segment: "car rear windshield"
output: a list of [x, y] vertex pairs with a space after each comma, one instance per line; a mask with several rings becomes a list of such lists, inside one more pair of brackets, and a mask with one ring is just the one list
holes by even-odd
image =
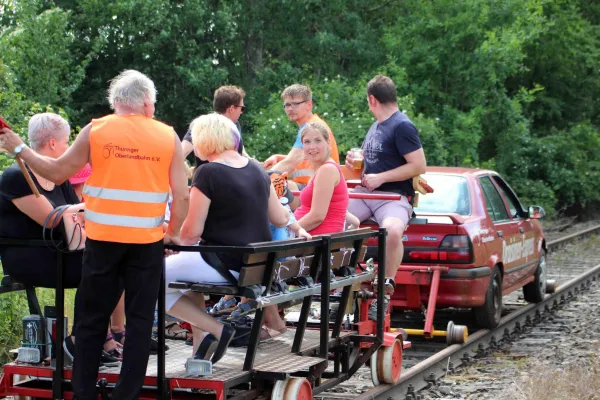
[[471, 210], [470, 199], [467, 180], [463, 177], [450, 175], [429, 173], [422, 176], [435, 191], [426, 195], [419, 195], [418, 207], [414, 210], [416, 214], [423, 213], [456, 213], [462, 215], [471, 215]]

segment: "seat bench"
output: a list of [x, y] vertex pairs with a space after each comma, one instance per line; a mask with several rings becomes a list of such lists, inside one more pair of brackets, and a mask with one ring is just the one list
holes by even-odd
[[35, 290], [35, 287], [27, 286], [17, 281], [9, 275], [4, 275], [0, 283], [0, 294], [8, 293], [13, 292], [25, 290], [29, 309], [31, 315], [38, 315], [43, 316]]
[[[261, 297], [266, 289], [263, 285], [266, 264], [258, 263], [254, 265], [245, 265], [241, 269], [237, 285], [213, 285], [179, 281], [169, 283], [169, 288], [185, 289], [207, 294], [243, 296], [253, 299]], [[311, 266], [315, 258], [315, 254], [305, 255], [277, 262], [275, 267], [272, 285], [272, 296], [279, 293], [289, 293], [288, 284], [302, 288], [315, 286], [315, 282], [310, 275]], [[330, 268], [335, 276], [341, 277], [340, 281], [345, 277], [356, 277], [366, 273], [357, 273], [355, 269], [350, 268], [351, 256], [355, 250], [354, 248], [340, 248], [331, 252]], [[367, 250], [367, 246], [361, 246], [355, 263], [364, 261]]]
[[[314, 237], [310, 240], [298, 239], [256, 243], [241, 247], [223, 246], [168, 246], [174, 250], [182, 251], [223, 252], [229, 251], [243, 254], [243, 262], [237, 282], [227, 285], [213, 285], [189, 282], [166, 282], [170, 288], [186, 289], [205, 294], [244, 296], [255, 299], [258, 303], [244, 366], [245, 371], [252, 370], [259, 334], [264, 318], [264, 307], [272, 305], [286, 306], [302, 300], [302, 307], [291, 352], [299, 354], [313, 296], [320, 295], [321, 309], [321, 341], [318, 355], [322, 358], [328, 358], [330, 333], [329, 314], [330, 292], [334, 289], [343, 288], [339, 305], [340, 309], [346, 309], [352, 290], [358, 290], [360, 282], [374, 279], [374, 271], [366, 269], [361, 271], [356, 265], [364, 260], [367, 248], [363, 245], [369, 238], [376, 237], [379, 233], [368, 228], [364, 228], [328, 235]], [[331, 334], [331, 339], [340, 338], [343, 313], [337, 313]]]

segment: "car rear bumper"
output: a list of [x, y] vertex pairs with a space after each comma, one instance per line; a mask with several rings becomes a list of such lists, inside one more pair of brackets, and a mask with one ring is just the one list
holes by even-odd
[[[447, 266], [449, 271], [441, 273], [437, 295], [437, 306], [446, 307], [470, 308], [484, 305], [485, 296], [491, 277], [491, 270], [487, 267], [461, 268], [455, 268], [451, 266]], [[392, 298], [392, 304], [395, 308], [420, 309], [420, 303], [427, 305], [429, 298], [432, 278], [433, 274], [429, 272], [423, 272], [423, 265], [414, 266], [408, 265], [402, 265], [395, 277], [397, 287]]]

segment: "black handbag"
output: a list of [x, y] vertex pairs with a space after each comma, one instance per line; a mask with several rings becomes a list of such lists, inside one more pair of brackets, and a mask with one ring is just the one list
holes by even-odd
[[235, 335], [233, 339], [230, 344], [231, 347], [247, 347], [249, 343], [252, 327], [254, 320], [246, 316], [242, 316], [232, 320], [219, 319], [219, 322], [232, 326], [235, 330]]

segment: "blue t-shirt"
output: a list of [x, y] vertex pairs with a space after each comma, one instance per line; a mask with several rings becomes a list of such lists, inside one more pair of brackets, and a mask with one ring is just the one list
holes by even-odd
[[[399, 111], [397, 111], [386, 120], [380, 123], [376, 122], [371, 126], [362, 145], [365, 166], [364, 174], [375, 174], [385, 172], [399, 167], [407, 163], [405, 155], [422, 148], [417, 129], [407, 116]], [[402, 194], [408, 196], [414, 196], [414, 192], [412, 178], [404, 181], [392, 182], [383, 183], [377, 190]]]
[[303, 124], [299, 129], [298, 131], [296, 140], [293, 146], [293, 148], [298, 148], [302, 149], [303, 147], [301, 138], [301, 134], [303, 130], [306, 126], [306, 124]]

